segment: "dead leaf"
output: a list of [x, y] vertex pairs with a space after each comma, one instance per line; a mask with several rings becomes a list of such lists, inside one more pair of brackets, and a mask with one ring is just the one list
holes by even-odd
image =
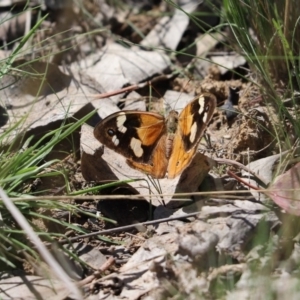
[[268, 195], [276, 204], [282, 208], [288, 213], [295, 215], [300, 216], [300, 192], [299, 194], [300, 186], [300, 162], [295, 165], [286, 172], [276, 177], [275, 181], [271, 185], [268, 190], [269, 190]]
[[[134, 84], [141, 82], [151, 77], [156, 74], [160, 74], [170, 66], [170, 60], [168, 56], [162, 53], [155, 51], [145, 51], [136, 47], [126, 48], [116, 43], [112, 43], [95, 53], [91, 55], [86, 59], [80, 62], [80, 64], [77, 62], [72, 65], [74, 69], [84, 70], [84, 73], [98, 82], [103, 92], [115, 91], [127, 85]], [[115, 104], [122, 96], [122, 95], [111, 96], [111, 98]]]
[[57, 299], [64, 299], [68, 296], [72, 297], [64, 286], [64, 283], [56, 280], [46, 279], [36, 276], [20, 276], [1, 280], [0, 283], [1, 288], [0, 291], [0, 295], [1, 299]]

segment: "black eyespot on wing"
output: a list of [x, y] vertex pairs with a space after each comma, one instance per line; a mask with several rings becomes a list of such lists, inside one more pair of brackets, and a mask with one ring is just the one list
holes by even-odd
[[115, 131], [114, 130], [110, 128], [110, 129], [107, 130], [108, 135], [110, 136], [114, 136], [115, 135]]

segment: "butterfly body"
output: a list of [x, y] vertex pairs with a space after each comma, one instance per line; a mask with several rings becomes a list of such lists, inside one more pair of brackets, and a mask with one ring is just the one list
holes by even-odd
[[167, 173], [169, 178], [173, 178], [180, 174], [190, 163], [195, 154], [202, 135], [212, 117], [216, 102], [215, 96], [209, 93], [205, 93], [195, 98], [185, 107], [179, 115], [176, 111], [171, 111], [166, 119], [157, 113], [134, 111], [124, 111], [115, 113], [109, 116], [98, 123], [94, 130], [95, 137], [104, 145], [125, 157], [129, 166], [157, 178], [163, 178]]

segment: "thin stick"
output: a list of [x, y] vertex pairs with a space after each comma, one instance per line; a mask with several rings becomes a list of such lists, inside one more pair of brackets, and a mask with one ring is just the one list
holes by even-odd
[[127, 230], [130, 229], [136, 228], [138, 226], [152, 225], [176, 220], [186, 219], [187, 218], [196, 216], [200, 214], [202, 212], [196, 212], [188, 214], [187, 214], [183, 216], [173, 217], [160, 219], [158, 220], [144, 222], [140, 223], [136, 223], [134, 224], [106, 230], [99, 231], [82, 235], [75, 237], [58, 241], [59, 244], [64, 244], [75, 241], [79, 239], [101, 235], [114, 233]]

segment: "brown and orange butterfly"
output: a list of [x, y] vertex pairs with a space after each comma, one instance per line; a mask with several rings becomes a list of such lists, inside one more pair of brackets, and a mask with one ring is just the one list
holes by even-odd
[[155, 178], [163, 178], [167, 174], [167, 178], [173, 178], [182, 173], [185, 168], [189, 165], [197, 150], [201, 138], [205, 130], [213, 115], [214, 110], [216, 106], [216, 100], [215, 96], [209, 93], [204, 93], [194, 98], [179, 114], [173, 109], [166, 118], [157, 113], [134, 111], [123, 111], [112, 114], [101, 121], [95, 126], [94, 132], [94, 136], [104, 145], [125, 157], [129, 166], [140, 171], [150, 175]]

